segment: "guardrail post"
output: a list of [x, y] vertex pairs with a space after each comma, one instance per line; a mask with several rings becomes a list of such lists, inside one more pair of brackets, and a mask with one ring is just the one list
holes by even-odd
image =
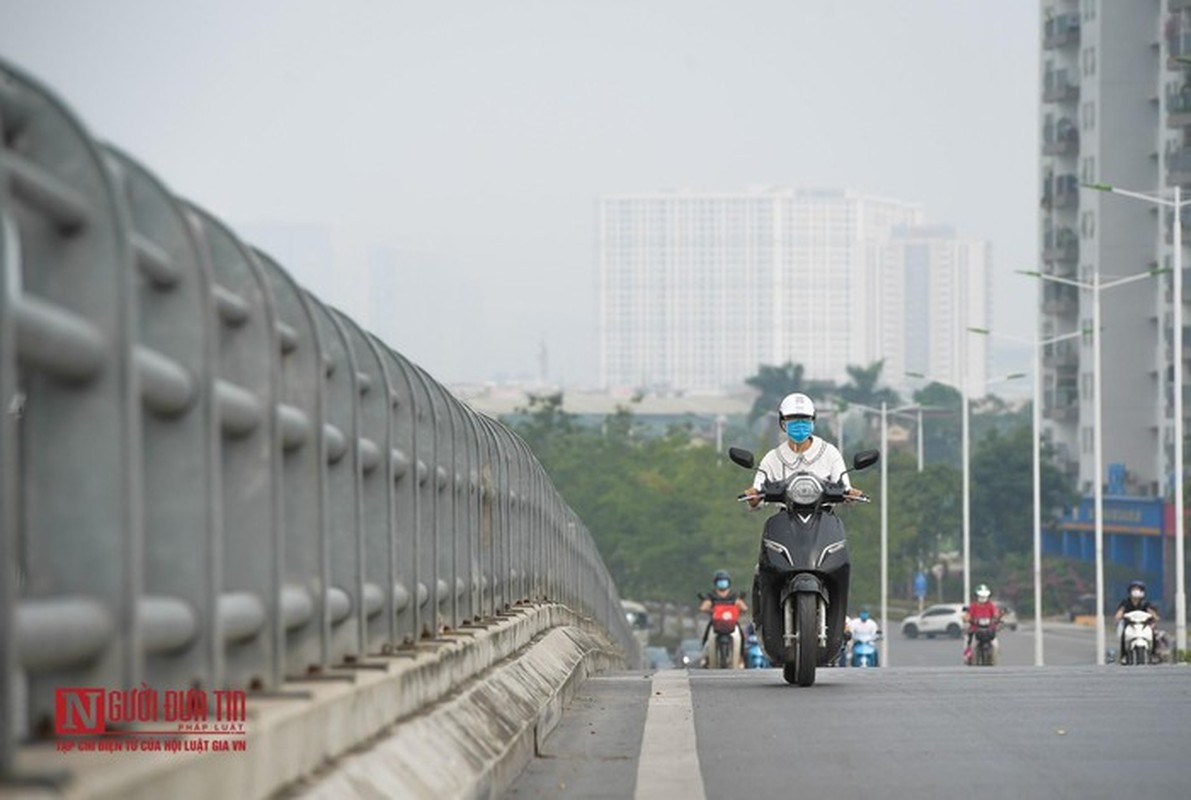
[[[18, 523], [3, 530], [6, 560], [0, 577], [5, 585], [3, 680], [3, 761], [11, 756], [13, 705], [25, 706], [31, 732], [52, 723], [55, 688], [66, 686], [132, 687], [140, 678], [140, 651], [135, 604], [141, 591], [143, 547], [138, 380], [132, 356], [137, 332], [133, 259], [126, 233], [125, 209], [112, 184], [99, 149], [61, 102], [15, 69], [0, 62], [0, 224], [4, 225], [5, 295], [8, 389], [2, 400], [6, 421], [4, 452], [6, 479], [26, 486], [4, 508]], [[56, 649], [52, 643], [71, 630], [81, 606], [72, 597], [88, 608], [88, 634]]]
[[392, 509], [391, 414], [390, 390], [380, 356], [371, 340], [353, 320], [335, 311], [356, 365], [356, 385], [358, 410], [359, 489], [360, 497], [359, 537], [362, 556], [361, 567], [363, 631], [363, 655], [388, 651], [391, 645], [388, 628], [388, 617], [392, 615], [394, 581], [389, 564], [389, 541]]
[[420, 621], [418, 554], [418, 524], [420, 509], [417, 410], [417, 396], [409, 374], [410, 368], [405, 358], [385, 347], [383, 353], [392, 388], [391, 409], [391, 442], [390, 458], [393, 463], [392, 523], [388, 559], [392, 569], [395, 616], [392, 627], [392, 640], [395, 646], [411, 647], [417, 640]]
[[272, 258], [258, 250], [254, 253], [269, 285], [276, 306], [280, 370], [280, 392], [276, 411], [281, 442], [282, 506], [281, 622], [285, 632], [283, 669], [286, 676], [301, 677], [321, 672], [330, 667], [331, 637], [327, 595], [330, 579], [327, 461], [327, 443], [322, 422], [326, 418], [323, 347], [313, 301]]
[[329, 308], [307, 293], [313, 301], [314, 313], [323, 349], [324, 417], [321, 423], [327, 442], [329, 584], [326, 590], [331, 629], [331, 666], [352, 661], [363, 655], [365, 618], [361, 610], [361, 598], [363, 590], [363, 549], [360, 535], [361, 505], [357, 366], [337, 318]]
[[200, 241], [200, 252], [210, 260], [217, 317], [218, 365], [215, 389], [221, 432], [223, 537], [215, 546], [221, 549], [222, 590], [218, 600], [220, 629], [224, 644], [224, 674], [216, 677], [219, 684], [240, 688], [265, 689], [277, 687], [283, 678], [282, 655], [285, 637], [280, 615], [282, 543], [281, 530], [281, 440], [277, 433], [276, 406], [280, 388], [279, 341], [273, 303], [269, 288], [254, 257], [220, 220], [191, 204], [190, 219]]
[[214, 305], [211, 296], [212, 278], [184, 208], [154, 176], [124, 154], [108, 148], [107, 164], [130, 212], [131, 235], [137, 266], [140, 340], [135, 353], [141, 384], [145, 546], [143, 595], [137, 605], [145, 662], [145, 681], [159, 689], [217, 685], [224, 645], [217, 624], [221, 569], [218, 549], [223, 521], [219, 514], [220, 430], [211, 388], [215, 379]]
[[455, 532], [452, 525], [453, 486], [456, 472], [453, 420], [450, 412], [448, 395], [440, 384], [419, 368], [429, 397], [435, 445], [432, 467], [433, 496], [435, 510], [433, 528], [433, 599], [435, 619], [432, 635], [437, 636], [446, 627], [455, 625], [454, 612], [455, 583], [454, 562]]

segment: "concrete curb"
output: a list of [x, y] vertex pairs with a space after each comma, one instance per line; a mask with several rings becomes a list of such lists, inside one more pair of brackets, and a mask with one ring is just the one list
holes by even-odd
[[534, 754], [536, 743], [553, 727], [574, 690], [592, 673], [622, 665], [624, 657], [598, 625], [560, 605], [521, 606], [491, 625], [423, 646], [415, 657], [370, 658], [368, 667], [343, 674], [344, 681], [294, 682], [282, 687], [289, 696], [249, 697], [246, 752], [118, 753], [58, 753], [50, 743], [24, 748], [18, 755], [16, 773], [32, 776], [68, 772], [71, 778], [57, 787], [0, 789], [0, 798], [80, 800], [296, 797], [495, 797], [507, 787]]

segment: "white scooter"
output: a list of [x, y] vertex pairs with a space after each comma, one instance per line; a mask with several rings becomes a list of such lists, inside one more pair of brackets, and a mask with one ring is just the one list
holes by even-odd
[[1154, 636], [1152, 620], [1149, 612], [1144, 610], [1132, 610], [1124, 613], [1122, 618], [1123, 630], [1123, 648], [1120, 658], [1120, 663], [1124, 665], [1145, 665], [1150, 664], [1154, 650]]

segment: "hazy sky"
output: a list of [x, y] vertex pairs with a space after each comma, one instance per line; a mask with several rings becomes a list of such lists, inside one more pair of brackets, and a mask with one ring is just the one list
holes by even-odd
[[[928, 218], [992, 243], [995, 271], [994, 326], [1016, 336], [1033, 336], [1035, 286], [1012, 270], [1034, 267], [1038, 215], [1038, 10], [1030, 0], [715, 0], [384, 0], [205, 0], [196, 4], [161, 0], [0, 0], [0, 57], [39, 78], [71, 105], [95, 137], [114, 143], [151, 169], [177, 194], [195, 201], [242, 232], [294, 227], [333, 241], [335, 275], [298, 274], [309, 287], [339, 305], [443, 381], [484, 379], [499, 373], [537, 375], [541, 342], [546, 342], [550, 377], [575, 387], [596, 378], [596, 198], [603, 194], [682, 188], [735, 192], [757, 184], [851, 189], [923, 203]], [[364, 278], [375, 248], [385, 248], [384, 264], [401, 268], [393, 296], [379, 296]]]

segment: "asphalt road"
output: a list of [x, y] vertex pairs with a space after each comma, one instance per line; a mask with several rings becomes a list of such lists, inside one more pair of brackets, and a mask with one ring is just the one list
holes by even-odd
[[1148, 667], [1094, 666], [1093, 630], [1059, 625], [1046, 636], [1048, 667], [1033, 667], [1033, 634], [1024, 629], [1002, 636], [1002, 665], [980, 670], [959, 665], [962, 644], [954, 640], [890, 639], [892, 667], [877, 669], [820, 669], [814, 687], [786, 686], [778, 670], [626, 672], [589, 679], [565, 713], [562, 721], [506, 796], [512, 798], [731, 798], [746, 797], [907, 798], [1138, 798], [1191, 796], [1191, 667], [1163, 665]]
[[[890, 666], [948, 666], [961, 664], [965, 640], [945, 637], [907, 639], [896, 627], [887, 642]], [[1095, 628], [1064, 623], [1044, 623], [1043, 652], [1044, 663], [1048, 666], [1075, 666], [1095, 664]], [[999, 664], [1006, 666], [1034, 666], [1034, 629], [1031, 623], [1019, 627], [1017, 631], [1002, 630], [998, 635]], [[1107, 623], [1107, 642], [1109, 648], [1115, 647], [1117, 636], [1114, 622], [1110, 619]]]

